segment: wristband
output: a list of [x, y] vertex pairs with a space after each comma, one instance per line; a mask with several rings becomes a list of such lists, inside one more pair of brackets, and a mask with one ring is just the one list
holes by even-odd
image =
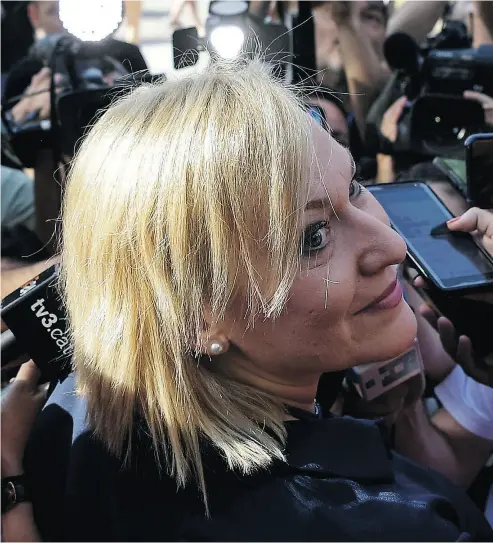
[[29, 493], [26, 488], [25, 479], [24, 475], [15, 476], [2, 478], [2, 500], [1, 509], [3, 514], [9, 511], [18, 504], [31, 501]]
[[386, 155], [392, 156], [394, 153], [394, 144], [385, 136], [379, 130], [378, 134], [379, 144], [379, 153]]

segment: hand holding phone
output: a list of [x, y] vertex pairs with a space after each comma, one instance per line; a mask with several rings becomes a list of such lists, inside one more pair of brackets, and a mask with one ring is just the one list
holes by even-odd
[[466, 232], [471, 233], [476, 232], [480, 237], [483, 245], [487, 252], [493, 257], [493, 212], [475, 207], [473, 207], [460, 216], [448, 221], [447, 225], [449, 230], [457, 232]]
[[468, 137], [465, 142], [466, 152], [467, 188], [467, 197], [470, 204], [483, 208], [493, 208], [493, 133], [487, 133], [485, 134], [474, 134]]
[[452, 359], [464, 369], [465, 373], [475, 380], [487, 386], [493, 387], [493, 360], [491, 355], [484, 357], [477, 356], [473, 349], [472, 343], [469, 337], [464, 335], [459, 335], [452, 322], [444, 316], [438, 317], [426, 304], [418, 309], [426, 319], [437, 331], [444, 349], [452, 358]]
[[[487, 290], [493, 292], [493, 259], [476, 242], [473, 237], [467, 234], [458, 235], [453, 231], [454, 227], [449, 228], [450, 232], [445, 231], [442, 235], [432, 235], [432, 229], [454, 218], [452, 214], [435, 194], [425, 183], [411, 181], [403, 183], [394, 183], [367, 187], [386, 211], [393, 227], [406, 241], [408, 249], [408, 255], [414, 267], [442, 293], [447, 294], [468, 293]], [[457, 219], [457, 231], [460, 223]], [[490, 235], [490, 228], [485, 231]]]

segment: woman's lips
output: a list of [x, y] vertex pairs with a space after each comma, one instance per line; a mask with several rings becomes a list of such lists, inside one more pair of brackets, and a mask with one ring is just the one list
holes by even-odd
[[400, 302], [403, 296], [403, 289], [401, 283], [396, 279], [393, 290], [386, 296], [381, 300], [371, 305], [368, 309], [391, 309], [397, 306]]
[[399, 304], [402, 299], [403, 295], [403, 289], [401, 284], [397, 278], [396, 278], [393, 284], [389, 286], [385, 293], [379, 298], [363, 309], [363, 311], [372, 310], [382, 310], [391, 309], [395, 307]]

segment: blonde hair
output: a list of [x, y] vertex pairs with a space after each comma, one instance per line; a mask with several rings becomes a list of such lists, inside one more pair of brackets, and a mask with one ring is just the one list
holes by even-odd
[[246, 474], [284, 457], [284, 409], [279, 400], [213, 370], [213, 364], [200, 363], [198, 354], [203, 348], [206, 306], [214, 321], [221, 320], [232, 298], [240, 293], [246, 304], [245, 327], [257, 315], [273, 319], [280, 314], [299, 269], [301, 222], [310, 158], [310, 122], [299, 98], [288, 87], [275, 80], [268, 68], [257, 61], [217, 62], [205, 72], [179, 80], [143, 86], [117, 101], [96, 123], [82, 145], [72, 167], [64, 199], [61, 285], [64, 291], [74, 347], [74, 363], [80, 392], [87, 396], [89, 421], [110, 451], [124, 458], [137, 412], [144, 418], [159, 466], [168, 468], [180, 487], [194, 476], [205, 493], [200, 444], [203, 439], [211, 442], [231, 467]]

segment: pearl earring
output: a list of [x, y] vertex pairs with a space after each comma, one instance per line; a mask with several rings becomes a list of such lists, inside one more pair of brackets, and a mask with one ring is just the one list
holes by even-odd
[[215, 341], [210, 344], [210, 350], [211, 354], [216, 355], [218, 355], [222, 353], [223, 351], [223, 345], [219, 342]]

